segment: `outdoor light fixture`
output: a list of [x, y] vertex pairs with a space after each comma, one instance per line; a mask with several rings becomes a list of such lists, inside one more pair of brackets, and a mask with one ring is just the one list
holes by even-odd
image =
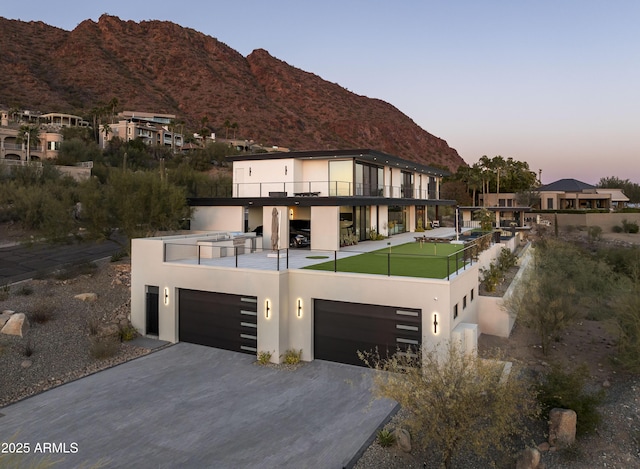
[[433, 333], [434, 335], [438, 335], [439, 331], [438, 327], [439, 323], [438, 318], [439, 318], [439, 314], [437, 313], [433, 313]]
[[270, 301], [267, 299], [265, 302], [265, 315], [266, 319], [269, 319], [270, 313]]
[[285, 175], [287, 175], [287, 167], [285, 164]]
[[303, 300], [299, 299], [297, 301], [297, 316], [300, 318], [302, 315], [302, 301]]
[[293, 209], [290, 209], [289, 213], [290, 219], [291, 220], [293, 220], [294, 213]]
[[164, 305], [169, 305], [169, 289], [170, 288], [166, 287], [164, 289]]
[[249, 168], [249, 176], [251, 176], [252, 172], [252, 170], [250, 166]]

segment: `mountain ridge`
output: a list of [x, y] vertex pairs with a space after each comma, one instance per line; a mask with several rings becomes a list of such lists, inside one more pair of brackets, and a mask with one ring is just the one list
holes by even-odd
[[371, 148], [425, 164], [442, 166], [454, 171], [465, 162], [446, 141], [427, 132], [391, 104], [379, 99], [358, 95], [274, 57], [264, 49], [256, 49], [246, 57], [215, 38], [168, 21], [124, 21], [114, 16], [102, 15], [98, 21], [84, 20], [69, 32], [41, 22], [25, 22], [0, 18], [0, 49], [7, 52], [0, 55], [0, 73], [4, 83], [0, 90], [0, 105], [52, 112], [66, 112], [88, 116], [91, 109], [116, 97], [121, 108], [153, 112], [175, 114], [193, 127], [206, 123], [221, 135], [226, 120], [238, 123], [237, 137], [265, 144], [289, 147], [296, 150]]

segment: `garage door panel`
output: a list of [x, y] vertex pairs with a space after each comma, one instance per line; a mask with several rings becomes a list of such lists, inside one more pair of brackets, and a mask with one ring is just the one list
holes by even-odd
[[257, 341], [257, 303], [256, 298], [229, 294], [181, 289], [179, 293], [179, 340], [192, 343], [248, 353], [255, 353]]
[[421, 345], [421, 310], [386, 306], [353, 303], [316, 299], [314, 303], [314, 354], [316, 358], [364, 366], [363, 362], [357, 356], [357, 351], [378, 351], [384, 359], [388, 353], [394, 354], [398, 349], [405, 350], [409, 347], [415, 348]]

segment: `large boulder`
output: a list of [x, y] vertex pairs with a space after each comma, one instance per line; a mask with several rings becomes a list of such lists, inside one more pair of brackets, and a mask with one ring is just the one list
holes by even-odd
[[577, 418], [576, 412], [569, 409], [554, 408], [550, 411], [549, 418], [549, 442], [551, 446], [562, 448], [572, 445], [575, 441]]
[[120, 328], [117, 324], [111, 323], [101, 325], [98, 329], [97, 337], [102, 339], [106, 339], [113, 340], [119, 342], [121, 337], [121, 332]]
[[8, 320], [15, 312], [16, 311], [8, 310], [4, 310], [0, 315], [0, 328], [1, 328], [5, 325]]
[[403, 451], [407, 453], [411, 452], [411, 440], [409, 432], [405, 429], [399, 428], [394, 429], [394, 435], [396, 440], [397, 446]]
[[19, 336], [23, 338], [29, 328], [29, 323], [24, 313], [16, 313], [11, 315], [4, 325], [0, 331], [0, 333]]

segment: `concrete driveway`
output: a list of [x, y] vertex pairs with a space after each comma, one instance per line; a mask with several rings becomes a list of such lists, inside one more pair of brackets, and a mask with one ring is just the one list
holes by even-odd
[[294, 371], [255, 366], [253, 356], [185, 343], [180, 343], [149, 355], [65, 385], [1, 409], [0, 426], [0, 441], [29, 442], [31, 453], [23, 457], [25, 462], [38, 460], [43, 454], [34, 454], [37, 444], [54, 443], [59, 451], [65, 443], [67, 454], [53, 454], [52, 460], [64, 459], [58, 467], [90, 466], [105, 461], [105, 467], [168, 468], [343, 468], [354, 464], [359, 452], [365, 448], [377, 429], [396, 410], [396, 403], [386, 400], [372, 400], [370, 391], [372, 370], [317, 360]]

